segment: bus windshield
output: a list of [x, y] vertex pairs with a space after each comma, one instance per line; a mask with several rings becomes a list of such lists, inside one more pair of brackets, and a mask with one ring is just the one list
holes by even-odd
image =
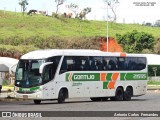
[[42, 83], [42, 81], [41, 74], [39, 72], [39, 68], [41, 65], [42, 64], [46, 61], [44, 60], [20, 60], [17, 67], [16, 72], [16, 76], [15, 76], [16, 78], [15, 85], [19, 87], [33, 87], [39, 85], [43, 84]]

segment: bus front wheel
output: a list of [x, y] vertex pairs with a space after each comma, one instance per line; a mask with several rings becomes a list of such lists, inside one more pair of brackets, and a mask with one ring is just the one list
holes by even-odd
[[66, 93], [64, 89], [61, 89], [58, 96], [58, 103], [64, 103], [66, 98]]
[[41, 102], [41, 100], [33, 100], [35, 104], [40, 104]]

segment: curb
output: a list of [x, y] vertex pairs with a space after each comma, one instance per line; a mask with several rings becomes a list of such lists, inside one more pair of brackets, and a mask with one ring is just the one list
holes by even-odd
[[150, 91], [155, 90], [160, 90], [160, 88], [148, 88], [150, 89], [146, 89]]

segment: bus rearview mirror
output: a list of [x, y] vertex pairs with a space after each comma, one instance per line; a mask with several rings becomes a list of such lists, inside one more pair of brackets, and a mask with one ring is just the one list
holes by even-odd
[[40, 66], [39, 71], [40, 74], [42, 74], [43, 70], [46, 65], [53, 64], [53, 62], [48, 62], [44, 63]]

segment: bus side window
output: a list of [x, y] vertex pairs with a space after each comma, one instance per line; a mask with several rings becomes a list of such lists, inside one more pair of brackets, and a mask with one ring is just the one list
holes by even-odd
[[110, 60], [109, 63], [109, 70], [117, 70], [117, 68], [116, 63], [112, 60]]
[[80, 71], [84, 69], [84, 67], [82, 63], [82, 61], [83, 57], [79, 56], [76, 56], [74, 60], [75, 60], [75, 64], [74, 66], [75, 70], [74, 68], [75, 71]]
[[108, 66], [106, 61], [103, 61], [103, 70], [108, 70]]
[[68, 68], [67, 63], [66, 57], [64, 57], [61, 67], [60, 72], [61, 74], [67, 71]]
[[103, 70], [102, 63], [101, 61], [97, 61], [97, 66], [98, 70]]
[[91, 70], [97, 70], [96, 63], [95, 59], [94, 61], [93, 59], [91, 62]]
[[75, 69], [75, 62], [74, 57], [69, 57], [71, 56], [67, 57], [67, 64], [68, 68], [67, 66], [67, 71], [74, 71]]
[[132, 70], [131, 64], [131, 60], [129, 60], [128, 63], [128, 70]]
[[87, 58], [84, 65], [84, 70], [88, 71], [89, 69], [89, 60]]
[[102, 66], [102, 57], [100, 56], [95, 56], [93, 57], [89, 57], [92, 59], [91, 66], [91, 70], [100, 71], [101, 71], [103, 67]]
[[146, 68], [146, 59], [142, 57], [141, 58], [137, 58], [137, 65], [136, 69], [138, 70], [142, 70]]
[[127, 70], [127, 66], [126, 59], [125, 58], [117, 57], [117, 60], [118, 70]]
[[68, 71], [74, 71], [75, 69], [75, 61], [73, 56], [65, 56], [62, 63], [60, 71], [60, 75], [61, 74]]
[[129, 62], [128, 63], [128, 70], [138, 70], [136, 69], [137, 63], [137, 58], [132, 57], [128, 58]]

